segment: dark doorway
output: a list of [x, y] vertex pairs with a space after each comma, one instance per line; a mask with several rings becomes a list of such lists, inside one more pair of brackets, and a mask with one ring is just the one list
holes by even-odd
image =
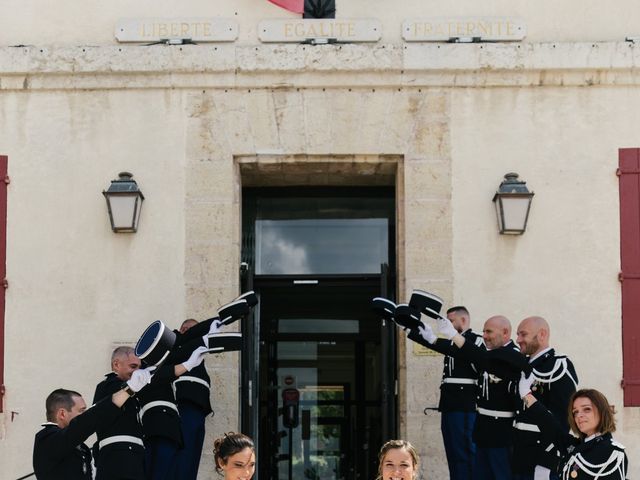
[[395, 330], [373, 314], [370, 307], [372, 298], [379, 295], [392, 296], [393, 283], [386, 263], [393, 259], [394, 243], [393, 190], [385, 189], [288, 191], [263, 189], [243, 192], [243, 259], [246, 265], [243, 289], [253, 288], [261, 300], [253, 317], [245, 321], [242, 328], [246, 347], [243, 353], [242, 429], [257, 441], [258, 480], [339, 479], [369, 479], [375, 477], [376, 456], [381, 444], [396, 434]]

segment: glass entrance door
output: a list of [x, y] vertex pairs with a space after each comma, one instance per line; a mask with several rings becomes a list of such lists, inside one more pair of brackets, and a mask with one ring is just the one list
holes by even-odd
[[358, 479], [368, 480], [375, 477], [376, 455], [382, 443], [396, 434], [395, 374], [395, 329], [374, 315], [371, 309], [371, 298], [381, 295], [393, 299], [394, 283], [387, 273], [395, 269], [395, 213], [394, 190], [386, 187], [290, 188], [243, 189], [242, 290], [256, 290], [260, 303], [242, 324], [244, 346], [242, 354], [241, 427], [243, 432], [253, 437], [257, 446], [257, 480]]
[[370, 312], [371, 298], [380, 294], [380, 279], [325, 279], [278, 279], [256, 287], [260, 295], [260, 354], [259, 424], [260, 478], [284, 480], [312, 479], [316, 480], [369, 479], [375, 476], [377, 450], [385, 439], [382, 417], [395, 412], [383, 411], [385, 375], [381, 348], [384, 332], [379, 319]]

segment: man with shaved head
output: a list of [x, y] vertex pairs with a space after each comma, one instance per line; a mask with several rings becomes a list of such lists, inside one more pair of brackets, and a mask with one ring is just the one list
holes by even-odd
[[520, 352], [511, 339], [511, 324], [505, 316], [495, 315], [486, 320], [483, 331], [483, 337], [486, 350], [468, 341], [459, 333], [448, 319], [443, 318], [437, 319], [439, 332], [452, 341], [454, 345], [460, 349], [460, 353], [477, 367], [479, 375], [480, 393], [477, 403], [477, 415], [473, 433], [473, 438], [476, 444], [476, 450], [472, 480], [513, 480], [511, 465], [511, 451], [513, 443], [513, 423], [517, 407], [521, 402], [517, 389], [521, 371], [530, 371], [526, 358]]
[[[571, 395], [576, 391], [578, 380], [573, 363], [564, 355], [559, 355], [549, 346], [550, 336], [550, 328], [548, 322], [540, 316], [531, 316], [521, 321], [517, 330], [517, 341], [522, 352], [528, 356], [529, 364], [535, 377], [531, 392], [553, 415], [566, 432], [570, 431], [567, 416], [568, 405]], [[549, 440], [545, 440], [529, 411], [523, 407], [518, 411], [514, 424], [514, 447], [513, 458], [516, 480], [545, 480], [558, 478], [555, 474], [559, 457], [556, 447]]]

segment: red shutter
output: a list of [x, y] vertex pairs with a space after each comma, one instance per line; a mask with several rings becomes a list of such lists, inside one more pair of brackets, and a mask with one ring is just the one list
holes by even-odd
[[0, 413], [3, 412], [4, 396], [5, 391], [4, 380], [4, 353], [5, 311], [6, 265], [6, 237], [7, 215], [7, 196], [8, 174], [8, 157], [0, 155]]
[[619, 149], [619, 171], [621, 246], [621, 272], [620, 277], [622, 284], [622, 333], [623, 355], [623, 374], [624, 406], [640, 406], [640, 149], [636, 148]]

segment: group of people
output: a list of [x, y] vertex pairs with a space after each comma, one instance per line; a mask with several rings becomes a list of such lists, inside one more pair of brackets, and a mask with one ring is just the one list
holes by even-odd
[[[193, 319], [185, 320], [176, 334], [175, 345], [160, 366], [144, 368], [132, 347], [118, 346], [111, 355], [111, 370], [96, 387], [92, 406], [88, 408], [80, 393], [65, 389], [54, 390], [45, 400], [47, 421], [35, 437], [33, 456], [34, 473], [38, 480], [90, 480], [94, 478], [93, 464], [96, 480], [196, 480], [205, 434], [205, 419], [212, 411], [210, 400], [210, 379], [203, 362], [208, 351], [207, 337], [218, 331], [222, 325], [217, 317], [200, 322]], [[95, 432], [98, 439], [90, 450], [84, 443]]]
[[[406, 328], [409, 339], [445, 355], [439, 407], [444, 444], [451, 480], [536, 480], [579, 479], [626, 480], [627, 460], [624, 448], [611, 437], [615, 430], [614, 409], [600, 392], [590, 389], [577, 390], [579, 380], [571, 360], [550, 347], [550, 325], [542, 317], [529, 317], [519, 323], [514, 344], [510, 322], [505, 316], [494, 316], [485, 321], [482, 336], [471, 331], [469, 311], [462, 305], [448, 309], [446, 318], [434, 314], [439, 335], [420, 319]], [[91, 409], [76, 390], [56, 389], [46, 399], [47, 424], [36, 434], [33, 455], [34, 472], [38, 480], [93, 480], [93, 459], [96, 480], [196, 480], [203, 446], [205, 417], [211, 413], [210, 380], [203, 363], [208, 337], [223, 326], [217, 317], [200, 322], [188, 318], [176, 332], [175, 345], [160, 366], [144, 368], [131, 347], [121, 346], [112, 351], [111, 372], [97, 385]], [[250, 437], [232, 432], [213, 442], [216, 470], [227, 480], [250, 480], [255, 472], [255, 448]], [[414, 447], [405, 440], [390, 440], [380, 450], [377, 480], [414, 480], [418, 473], [418, 456]], [[97, 441], [90, 450], [84, 443], [91, 434], [97, 433]]]
[[469, 312], [463, 305], [447, 309], [446, 317], [430, 314], [436, 320], [438, 335], [420, 319], [409, 326], [402, 322], [409, 339], [445, 355], [440, 397], [441, 429], [451, 480], [534, 480], [579, 479], [626, 480], [627, 458], [623, 447], [610, 436], [615, 431], [614, 410], [602, 393], [592, 389], [578, 389], [578, 378], [572, 360], [550, 348], [550, 326], [544, 318], [536, 316], [526, 318], [518, 325], [514, 344], [511, 323], [505, 316], [493, 316], [485, 321], [482, 336], [471, 330]]

